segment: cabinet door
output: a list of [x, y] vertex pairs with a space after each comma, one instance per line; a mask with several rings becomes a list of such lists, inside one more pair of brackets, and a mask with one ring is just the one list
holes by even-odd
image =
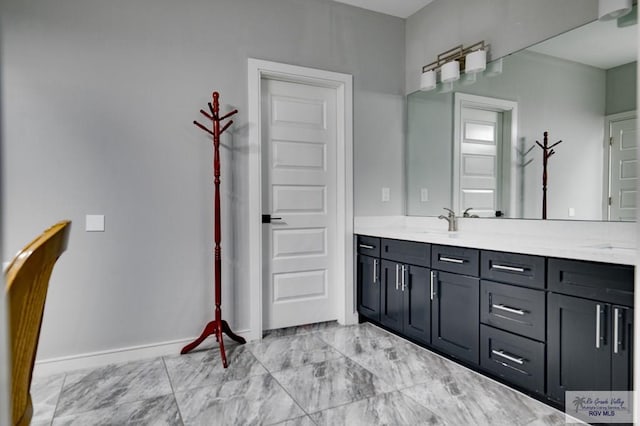
[[360, 314], [376, 321], [380, 321], [380, 295], [381, 293], [379, 259], [367, 256], [358, 255], [358, 268], [357, 272], [358, 292], [358, 311]]
[[551, 293], [548, 296], [547, 384], [549, 397], [564, 404], [565, 391], [578, 391], [585, 390], [602, 391], [609, 390], [611, 385], [611, 350], [609, 334], [611, 327], [608, 320], [611, 306], [607, 304], [579, 298]]
[[380, 320], [383, 325], [400, 332], [403, 332], [403, 294], [401, 286], [402, 274], [401, 264], [391, 261], [381, 260], [381, 275], [382, 279], [381, 286], [381, 305]]
[[432, 345], [455, 357], [475, 364], [479, 364], [479, 304], [480, 284], [478, 278], [443, 272], [434, 271], [434, 292], [432, 304]]
[[427, 344], [430, 343], [431, 302], [430, 299], [430, 272], [428, 268], [413, 266], [407, 266], [405, 270], [404, 305], [404, 334], [409, 337]]
[[634, 314], [633, 309], [614, 305], [611, 309], [612, 319], [611, 324], [612, 330], [611, 334], [612, 338], [611, 348], [612, 352], [612, 390], [622, 390], [620, 391], [632, 390], [632, 382], [633, 372], [632, 368], [633, 362], [633, 322]]

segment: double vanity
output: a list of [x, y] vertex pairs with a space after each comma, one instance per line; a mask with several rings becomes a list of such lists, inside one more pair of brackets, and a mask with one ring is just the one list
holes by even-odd
[[[393, 218], [356, 218], [357, 309], [361, 318], [374, 322], [395, 333], [556, 406], [564, 406], [565, 390], [631, 390], [634, 277], [635, 249], [635, 223], [592, 223], [462, 219], [459, 232], [448, 232], [444, 223], [430, 218], [397, 217]], [[596, 226], [585, 233], [584, 226]]]

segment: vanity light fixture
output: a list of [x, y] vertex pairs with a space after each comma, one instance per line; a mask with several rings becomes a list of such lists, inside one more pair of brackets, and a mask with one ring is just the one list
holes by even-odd
[[[424, 91], [433, 90], [437, 85], [437, 72], [440, 71], [440, 82], [444, 85], [448, 85], [460, 79], [461, 68], [464, 69], [465, 74], [471, 75], [483, 71], [486, 67], [486, 55], [488, 46], [483, 40], [465, 48], [460, 45], [441, 53], [437, 55], [437, 59], [433, 62], [427, 65], [423, 66], [420, 82], [420, 89]], [[468, 78], [464, 81], [471, 82], [475, 81], [474, 78]]]
[[616, 19], [629, 13], [632, 9], [632, 0], [598, 0], [598, 18], [600, 21], [604, 21]]

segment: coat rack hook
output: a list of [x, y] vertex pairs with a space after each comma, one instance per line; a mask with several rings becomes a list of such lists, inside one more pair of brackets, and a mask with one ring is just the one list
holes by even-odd
[[194, 120], [193, 123], [194, 124], [212, 136], [215, 136], [213, 132], [198, 122]]
[[236, 109], [232, 111], [221, 117], [220, 116], [220, 120], [223, 120], [237, 113], [239, 111]]

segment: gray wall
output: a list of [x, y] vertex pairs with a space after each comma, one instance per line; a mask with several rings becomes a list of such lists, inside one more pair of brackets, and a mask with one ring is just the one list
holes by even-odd
[[630, 111], [636, 109], [637, 62], [633, 62], [628, 64], [623, 65], [607, 70], [606, 75], [607, 92], [606, 95], [606, 115]]
[[438, 54], [460, 44], [467, 46], [483, 39], [491, 45], [490, 58], [498, 58], [593, 20], [597, 18], [597, 0], [436, 0], [408, 18], [406, 28], [406, 94], [419, 89], [419, 80], [422, 66], [435, 60]]
[[[68, 250], [58, 263], [51, 282], [38, 358], [43, 359], [184, 339], [197, 335], [213, 314], [212, 197], [211, 143], [192, 123], [215, 89], [221, 92], [224, 110], [236, 106], [239, 110], [231, 135], [223, 138], [223, 312], [236, 331], [249, 328], [247, 254], [251, 242], [247, 234], [248, 175], [247, 136], [247, 57], [251, 57], [354, 74], [355, 214], [402, 214], [404, 52], [405, 20], [323, 0], [193, 0], [184, 3], [167, 0], [59, 0], [5, 0], [1, 3], [3, 63], [4, 175], [3, 213], [4, 253], [13, 253], [53, 222], [66, 217], [74, 221]], [[105, 214], [106, 233], [84, 233], [84, 214]], [[380, 203], [380, 186], [391, 187], [391, 203]]]
[[[549, 144], [564, 140], [556, 149], [556, 153], [548, 162], [548, 217], [552, 219], [567, 219], [569, 206], [575, 209], [575, 219], [601, 220], [602, 216], [603, 155], [605, 101], [605, 71], [600, 69], [524, 50], [503, 59], [503, 74], [493, 77], [479, 76], [476, 83], [469, 85], [456, 83], [453, 91], [515, 101], [518, 103], [518, 141], [525, 150], [535, 145], [535, 140], [543, 142], [543, 131], [549, 131]], [[451, 175], [453, 95], [433, 92], [411, 94], [408, 113], [408, 215], [437, 215], [442, 213], [442, 207], [450, 204]], [[525, 160], [533, 160], [528, 166], [518, 169], [519, 206], [525, 218], [541, 218], [542, 202], [542, 150], [536, 146], [527, 156]], [[420, 202], [419, 189], [425, 185], [432, 189], [433, 196], [428, 203]]]

